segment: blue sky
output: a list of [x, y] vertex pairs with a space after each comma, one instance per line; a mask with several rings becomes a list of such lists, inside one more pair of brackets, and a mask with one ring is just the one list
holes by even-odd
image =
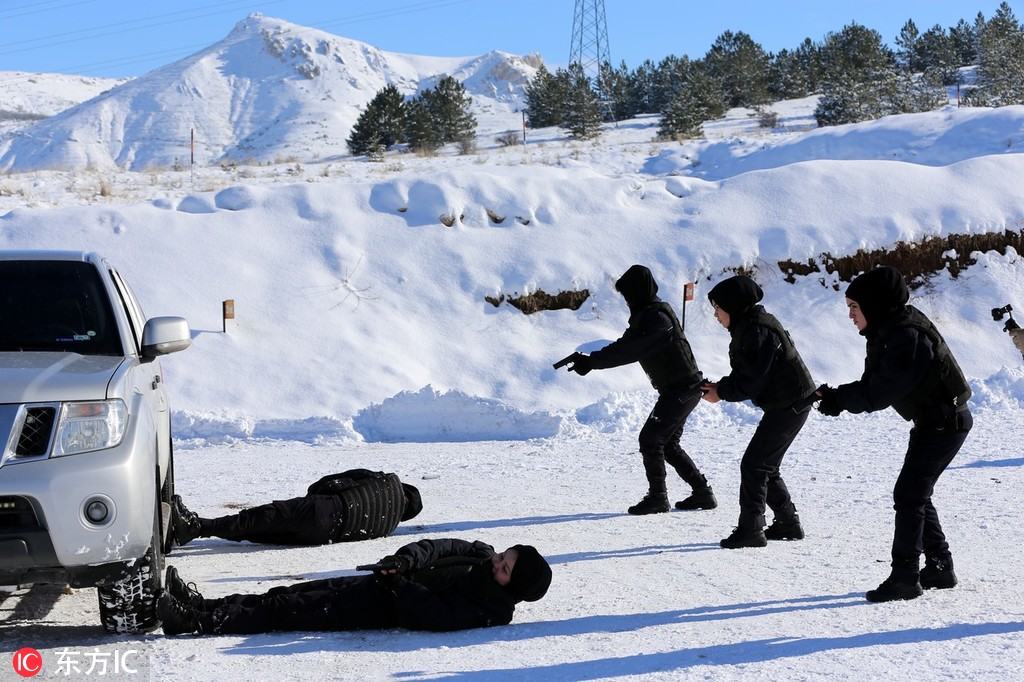
[[[386, 51], [428, 56], [476, 56], [495, 49], [515, 54], [540, 52], [548, 66], [563, 66], [568, 62], [575, 0], [517, 0], [509, 3], [486, 0], [375, 0], [371, 3], [306, 0], [227, 1], [185, 0], [152, 3], [141, 0], [0, 0], [0, 71], [54, 72], [111, 77], [136, 76], [205, 48], [226, 36], [237, 22], [253, 11], [370, 44]], [[989, 19], [999, 5], [999, 0], [948, 1], [944, 0], [716, 0], [710, 3], [687, 0], [608, 0], [604, 1], [612, 62], [634, 68], [647, 59], [657, 62], [669, 55], [702, 57], [723, 31], [744, 32], [769, 51], [796, 47], [806, 36], [816, 41], [854, 21], [878, 31], [889, 45], [909, 18], [922, 31], [937, 24], [949, 28], [961, 18], [971, 21], [980, 10]]]

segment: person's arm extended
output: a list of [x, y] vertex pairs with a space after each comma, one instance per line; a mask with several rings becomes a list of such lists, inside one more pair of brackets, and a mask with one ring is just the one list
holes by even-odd
[[894, 331], [886, 340], [879, 369], [867, 370], [858, 381], [839, 386], [836, 390], [836, 399], [840, 408], [853, 413], [874, 412], [890, 407], [916, 387], [923, 378], [935, 353], [929, 337], [913, 328], [905, 327]]
[[604, 369], [616, 367], [636, 362], [668, 345], [672, 340], [673, 326], [671, 319], [660, 311], [645, 311], [635, 326], [629, 327], [619, 339], [590, 354], [590, 364], [593, 369]]

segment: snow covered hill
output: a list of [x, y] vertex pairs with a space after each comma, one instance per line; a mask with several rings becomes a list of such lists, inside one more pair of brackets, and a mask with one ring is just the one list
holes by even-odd
[[130, 80], [126, 78], [114, 79], [72, 75], [44, 73], [10, 72], [0, 72], [0, 137], [54, 115], [99, 95]]
[[439, 58], [395, 54], [331, 34], [255, 14], [238, 23], [225, 39], [189, 57], [125, 83], [59, 115], [0, 137], [0, 171], [19, 172], [42, 169], [164, 169], [187, 164], [191, 159], [193, 134], [195, 159], [198, 164], [330, 159], [347, 153], [345, 141], [363, 106], [385, 85], [394, 84], [406, 95], [433, 84], [440, 75], [451, 74], [465, 82], [483, 131], [489, 128], [488, 117], [513, 113], [521, 102], [523, 89], [540, 63], [539, 56], [520, 57], [498, 52], [476, 57]]

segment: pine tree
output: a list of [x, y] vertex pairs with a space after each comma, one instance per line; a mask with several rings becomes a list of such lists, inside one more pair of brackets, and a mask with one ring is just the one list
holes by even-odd
[[951, 85], [960, 82], [960, 75], [959, 71], [960, 63], [953, 40], [940, 25], [935, 25], [921, 36], [922, 71], [929, 80], [938, 82], [944, 85]]
[[612, 119], [616, 121], [635, 117], [639, 112], [632, 95], [630, 76], [626, 65], [623, 61], [617, 70], [606, 63], [601, 65], [599, 79], [600, 85], [599, 90], [607, 100]]
[[994, 17], [985, 24], [979, 35], [979, 59], [976, 86], [967, 97], [968, 103], [980, 106], [1004, 106], [1024, 103], [1024, 31], [1006, 2], [1001, 2]]
[[531, 128], [538, 128], [558, 125], [562, 119], [564, 108], [564, 94], [558, 80], [542, 63], [538, 68], [534, 78], [525, 86], [527, 126]]
[[674, 100], [680, 88], [688, 82], [692, 65], [691, 60], [685, 56], [680, 58], [670, 54], [660, 62], [654, 76], [651, 104], [655, 111], [662, 112], [670, 102]]
[[884, 46], [878, 32], [855, 23], [843, 28], [841, 32], [828, 34], [820, 50], [822, 96], [815, 111], [815, 117], [819, 126], [843, 124], [869, 120], [891, 112], [886, 102], [892, 100], [897, 89], [897, 72], [892, 52]]
[[450, 75], [443, 75], [434, 89], [424, 93], [424, 99], [431, 111], [432, 118], [437, 128], [437, 135], [442, 144], [452, 142], [464, 142], [475, 137], [477, 122], [470, 110], [472, 99], [467, 93], [463, 84]]
[[654, 99], [655, 81], [657, 73], [657, 66], [649, 59], [643, 62], [629, 77], [630, 106], [636, 113], [647, 114], [656, 113], [659, 109], [653, 105]]
[[411, 149], [422, 154], [433, 154], [443, 145], [430, 109], [422, 93], [407, 102], [405, 110], [406, 114], [405, 121], [405, 136]]
[[950, 28], [949, 33], [949, 38], [956, 55], [958, 66], [969, 66], [977, 63], [977, 36], [972, 26], [965, 19], [960, 19], [956, 26]]
[[768, 86], [768, 73], [769, 59], [765, 50], [747, 34], [743, 32], [734, 33], [727, 31], [718, 37], [704, 59], [709, 75], [722, 83], [726, 102], [729, 107], [752, 107], [767, 103], [771, 99]]
[[582, 68], [578, 63], [574, 62], [569, 67], [567, 73], [569, 81], [566, 102], [566, 109], [560, 126], [568, 131], [571, 138], [578, 139], [591, 139], [599, 136], [602, 119], [598, 97]]
[[657, 138], [663, 140], [677, 140], [683, 138], [698, 138], [703, 136], [703, 122], [724, 116], [726, 105], [723, 97], [721, 84], [709, 74], [702, 62], [691, 62], [685, 82], [680, 84], [676, 93], [663, 109]]
[[776, 55], [771, 56], [768, 72], [768, 87], [772, 98], [776, 100], [801, 98], [814, 93], [818, 88], [820, 68], [819, 64], [818, 47], [807, 37], [796, 50], [791, 51], [783, 49]]
[[404, 140], [404, 123], [405, 119], [404, 98], [394, 85], [388, 85], [374, 96], [356, 122], [347, 141], [347, 145], [352, 155], [371, 154], [378, 159], [386, 149]]
[[912, 73], [917, 73], [923, 70], [921, 63], [921, 53], [920, 34], [916, 25], [912, 19], [906, 22], [895, 40], [895, 43], [900, 49], [895, 52], [896, 64], [905, 71]]

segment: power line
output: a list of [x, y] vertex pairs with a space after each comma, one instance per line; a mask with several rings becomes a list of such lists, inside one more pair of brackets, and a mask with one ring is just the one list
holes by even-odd
[[[0, 50], [0, 55], [17, 54], [117, 34], [202, 18], [235, 11], [228, 6], [241, 4], [256, 7], [280, 3], [284, 0], [268, 0], [258, 3], [252, 3], [245, 0], [236, 0], [232, 2], [221, 2], [213, 6], [223, 8], [212, 12], [195, 14], [199, 9], [184, 10], [158, 15], [152, 15], [130, 21], [116, 22], [79, 30], [23, 40], [15, 43], [5, 43], [4, 47], [20, 45], [47, 40], [52, 41], [43, 44]], [[342, 17], [309, 22], [309, 27], [318, 29], [394, 17], [468, 3], [471, 0], [430, 0], [411, 3], [394, 8], [378, 10]], [[148, 61], [147, 57], [174, 54], [187, 55], [210, 44], [204, 43], [172, 48], [156, 53], [130, 55], [114, 60], [84, 64], [70, 65], [50, 70], [63, 73], [72, 72], [78, 69], [97, 68], [140, 63]], [[175, 17], [184, 14], [189, 15], [166, 21], [170, 17]], [[210, 5], [206, 5], [203, 10], [210, 9]], [[95, 0], [80, 0], [89, 3]]]
[[[192, 20], [236, 11], [237, 8], [227, 8], [228, 5], [252, 5], [258, 7], [284, 2], [284, 0], [269, 0], [254, 4], [246, 0], [235, 0], [218, 5], [225, 8], [208, 13], [209, 6], [157, 15], [153, 15], [134, 20], [111, 23], [78, 30], [6, 43], [4, 47], [21, 45], [86, 33], [91, 35], [45, 43], [40, 45], [10, 50], [0, 50], [0, 55], [31, 51], [95, 38], [124, 33], [123, 27], [135, 25], [129, 31]], [[169, 21], [164, 21], [170, 17], [180, 17]], [[107, 31], [103, 33], [92, 33], [96, 31]], [[195, 12], [205, 12], [200, 15]]]
[[44, 7], [40, 9], [35, 9], [17, 14], [8, 14], [8, 12], [35, 7], [43, 5], [52, 5], [59, 0], [47, 0], [43, 2], [15, 7], [4, 8], [0, 13], [0, 19], [11, 19], [29, 15], [52, 11], [69, 7], [95, 2], [98, 0], [79, 0], [72, 2], [64, 2], [51, 7]]

